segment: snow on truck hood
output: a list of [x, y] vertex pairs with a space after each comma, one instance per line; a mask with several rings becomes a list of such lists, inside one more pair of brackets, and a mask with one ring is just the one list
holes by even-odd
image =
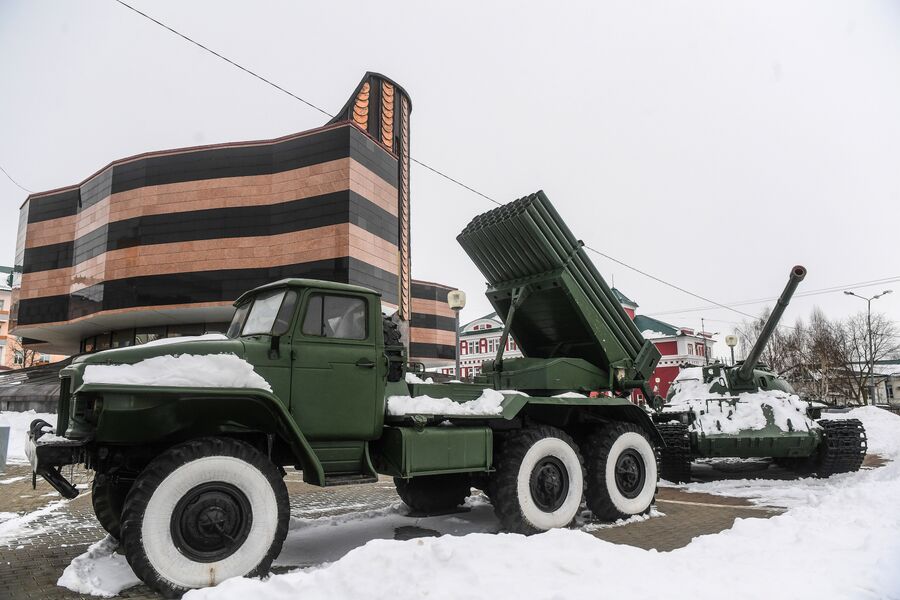
[[690, 426], [691, 431], [701, 432], [707, 435], [726, 435], [748, 430], [761, 430], [767, 426], [766, 411], [770, 411], [774, 426], [783, 431], [807, 431], [820, 428], [818, 424], [807, 416], [807, 410], [811, 405], [796, 395], [777, 390], [764, 390], [741, 393], [736, 397], [711, 391], [712, 383], [703, 383], [702, 367], [683, 369], [673, 383], [677, 391], [662, 410], [663, 414], [693, 412], [694, 420]]
[[[82, 382], [86, 384], [100, 384], [168, 387], [234, 388], [262, 389], [271, 392], [271, 385], [254, 370], [253, 366], [239, 355], [243, 353], [243, 344], [238, 340], [232, 340], [221, 334], [208, 334], [200, 336], [192, 336], [160, 339], [138, 346], [108, 350], [87, 357], [78, 363], [83, 369]], [[120, 360], [123, 364], [98, 364]], [[199, 353], [207, 348], [210, 353]], [[148, 354], [158, 354], [144, 358]], [[206, 342], [206, 346], [197, 342]]]

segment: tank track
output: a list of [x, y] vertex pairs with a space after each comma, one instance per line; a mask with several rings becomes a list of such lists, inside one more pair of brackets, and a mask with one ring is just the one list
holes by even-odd
[[667, 446], [658, 449], [660, 473], [660, 478], [676, 483], [685, 483], [691, 481], [691, 452], [688, 426], [682, 423], [667, 423], [655, 425]]
[[867, 439], [865, 430], [861, 422], [855, 418], [845, 420], [821, 420], [817, 422], [823, 429], [823, 439], [816, 470], [818, 477], [827, 477], [833, 474], [856, 471], [860, 469], [867, 451]]

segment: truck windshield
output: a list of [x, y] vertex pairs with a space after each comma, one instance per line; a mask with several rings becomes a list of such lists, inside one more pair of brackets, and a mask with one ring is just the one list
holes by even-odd
[[260, 294], [256, 296], [253, 300], [242, 305], [236, 309], [227, 333], [228, 337], [265, 334], [282, 335], [287, 332], [296, 303], [297, 295], [295, 291], [282, 289]]

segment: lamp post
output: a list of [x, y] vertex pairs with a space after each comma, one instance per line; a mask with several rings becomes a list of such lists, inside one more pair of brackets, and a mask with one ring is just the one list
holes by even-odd
[[734, 349], [738, 342], [738, 337], [735, 335], [725, 335], [725, 341], [726, 345], [730, 348], [731, 358], [731, 365], [734, 366], [735, 362]]
[[892, 290], [886, 290], [879, 294], [868, 298], [850, 291], [844, 290], [844, 295], [854, 296], [867, 302], [867, 322], [868, 344], [868, 359], [867, 364], [869, 371], [869, 398], [872, 405], [875, 405], [874, 363], [874, 347], [871, 324], [871, 305], [872, 301], [892, 292]]
[[460, 310], [466, 305], [466, 293], [460, 290], [454, 290], [448, 293], [447, 301], [450, 308], [454, 311], [455, 315], [455, 374], [456, 378], [461, 380], [460, 359], [460, 345], [459, 322], [459, 316]]

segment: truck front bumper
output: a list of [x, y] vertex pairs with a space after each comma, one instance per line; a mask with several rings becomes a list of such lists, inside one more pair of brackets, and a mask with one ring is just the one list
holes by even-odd
[[25, 451], [31, 465], [34, 476], [40, 475], [65, 498], [70, 499], [75, 498], [79, 493], [76, 487], [61, 474], [61, 466], [84, 463], [86, 440], [71, 440], [57, 436], [47, 430], [52, 430], [52, 425], [41, 419], [37, 419], [30, 424], [25, 447]]

